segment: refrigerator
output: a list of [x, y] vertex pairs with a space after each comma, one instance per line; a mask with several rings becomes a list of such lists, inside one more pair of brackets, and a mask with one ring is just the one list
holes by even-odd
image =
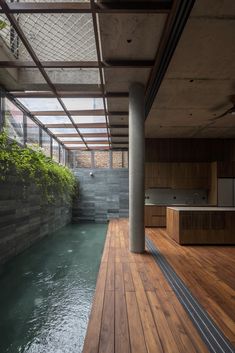
[[218, 178], [218, 206], [225, 207], [235, 207], [235, 178]]

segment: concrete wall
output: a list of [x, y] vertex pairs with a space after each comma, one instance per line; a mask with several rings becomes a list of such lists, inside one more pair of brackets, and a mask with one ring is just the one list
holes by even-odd
[[72, 218], [73, 222], [84, 221], [105, 222], [112, 218], [127, 217], [128, 215], [129, 203], [128, 198], [129, 194], [128, 189], [128, 169], [93, 169], [93, 178], [89, 174], [91, 169], [79, 169], [81, 168], [73, 170], [76, 176], [78, 177], [80, 185], [80, 196], [74, 205], [73, 210], [73, 216]]
[[24, 190], [22, 183], [17, 182], [17, 177], [11, 177], [9, 181], [4, 183], [0, 183], [0, 263], [4, 263], [9, 259], [30, 246], [34, 242], [70, 222], [71, 218], [71, 211], [70, 206], [65, 204], [58, 200], [55, 205], [49, 205], [44, 201], [42, 199], [34, 185], [30, 185]]

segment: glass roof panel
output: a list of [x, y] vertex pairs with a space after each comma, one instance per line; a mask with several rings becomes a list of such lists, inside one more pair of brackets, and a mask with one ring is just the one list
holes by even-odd
[[78, 130], [83, 134], [84, 133], [107, 133], [107, 129], [105, 128], [82, 128]]
[[89, 145], [88, 143], [88, 146], [92, 148], [97, 147], [107, 147], [110, 145], [107, 143], [103, 143], [105, 144], [95, 144]]
[[70, 148], [75, 147], [79, 147], [83, 148], [86, 147], [85, 144], [81, 143], [83, 144], [80, 143], [76, 143], [78, 144], [63, 144], [67, 147]]
[[[18, 21], [26, 37], [29, 41], [40, 61], [97, 61], [96, 47], [95, 40], [92, 17], [92, 14], [54, 13], [35, 13], [37, 14], [27, 13], [18, 15]], [[20, 54], [20, 60], [28, 60], [29, 56], [28, 51], [22, 50]]]
[[77, 123], [105, 123], [106, 121], [105, 116], [73, 116], [74, 122]]
[[108, 142], [108, 138], [106, 137], [84, 137], [85, 141], [89, 143], [89, 141], [102, 141], [107, 140]]
[[100, 109], [104, 109], [103, 101], [102, 98], [63, 98], [62, 100], [68, 110], [81, 110]]
[[71, 123], [70, 119], [66, 116], [36, 116], [39, 121], [44, 124], [48, 124], [65, 123]]
[[64, 134], [77, 133], [76, 129], [72, 128], [50, 128], [49, 130], [54, 134]]
[[20, 98], [18, 99], [28, 110], [33, 111], [59, 111], [63, 110], [59, 102], [56, 98]]
[[77, 141], [82, 141], [82, 140], [79, 136], [78, 134], [78, 137], [59, 137], [60, 141], [63, 141], [61, 142], [66, 141], [72, 141], [70, 142], [74, 141], [76, 142]]

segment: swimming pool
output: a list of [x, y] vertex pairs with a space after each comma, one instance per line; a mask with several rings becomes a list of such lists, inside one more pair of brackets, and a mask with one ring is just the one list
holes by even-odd
[[107, 228], [107, 224], [83, 224], [73, 225], [67, 226], [38, 242], [30, 248], [9, 262], [1, 268], [0, 284], [0, 353], [78, 353], [82, 351], [93, 296]]

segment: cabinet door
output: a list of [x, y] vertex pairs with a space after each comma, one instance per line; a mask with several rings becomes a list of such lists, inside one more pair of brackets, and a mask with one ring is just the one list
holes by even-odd
[[222, 206], [232, 207], [233, 205], [233, 197], [234, 189], [233, 185], [234, 183], [232, 178], [218, 178], [218, 206]]

